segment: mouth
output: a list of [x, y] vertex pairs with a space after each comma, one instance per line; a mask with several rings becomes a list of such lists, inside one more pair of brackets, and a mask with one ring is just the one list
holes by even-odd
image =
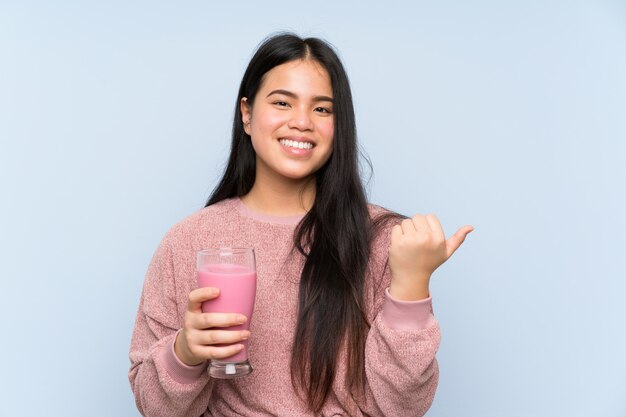
[[312, 142], [308, 141], [304, 139], [300, 139], [296, 140], [292, 139], [283, 138], [279, 140], [279, 141], [282, 145], [288, 148], [301, 149], [311, 149], [316, 145]]

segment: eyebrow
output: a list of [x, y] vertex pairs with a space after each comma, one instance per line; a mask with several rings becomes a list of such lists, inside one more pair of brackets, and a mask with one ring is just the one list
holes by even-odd
[[[287, 90], [279, 89], [270, 92], [266, 97], [266, 98], [272, 96], [270, 95], [279, 94], [283, 95], [296, 99], [299, 97], [296, 94]], [[334, 102], [333, 98], [326, 96], [314, 96], [312, 101], [328, 101], [332, 103]]]

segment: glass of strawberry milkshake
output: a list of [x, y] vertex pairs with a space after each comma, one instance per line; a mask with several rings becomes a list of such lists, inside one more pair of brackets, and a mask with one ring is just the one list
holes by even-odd
[[[201, 250], [197, 254], [197, 279], [199, 287], [215, 287], [219, 289], [219, 297], [202, 303], [202, 309], [203, 313], [237, 313], [247, 316], [245, 324], [223, 328], [225, 330], [248, 330], [252, 317], [254, 306], [256, 290], [256, 277], [255, 256], [253, 248], [221, 248]], [[228, 358], [211, 360], [208, 371], [212, 378], [229, 379], [240, 377], [251, 373], [253, 369], [248, 359], [248, 339], [241, 342], [245, 347], [240, 352]]]

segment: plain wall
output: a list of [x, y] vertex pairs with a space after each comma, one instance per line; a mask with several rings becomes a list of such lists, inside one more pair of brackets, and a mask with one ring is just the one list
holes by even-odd
[[138, 416], [127, 377], [129, 343], [146, 267], [163, 234], [176, 222], [202, 207], [225, 163], [238, 83], [256, 45], [268, 34], [282, 29], [329, 39], [338, 49], [351, 77], [361, 144], [372, 160], [375, 172], [368, 186], [371, 201], [407, 214], [436, 212], [448, 235], [467, 223], [476, 227], [459, 251], [434, 274], [431, 290], [443, 337], [439, 353], [440, 383], [429, 417], [626, 416], [626, 256], [626, 4], [622, 1], [580, 1], [252, 2], [168, 1], [0, 1], [0, 275], [0, 319], [3, 332], [0, 347], [0, 416]]

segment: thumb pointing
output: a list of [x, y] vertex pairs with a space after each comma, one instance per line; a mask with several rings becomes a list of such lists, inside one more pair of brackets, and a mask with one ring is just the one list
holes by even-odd
[[467, 235], [475, 229], [473, 227], [468, 225], [461, 228], [452, 236], [446, 241], [447, 257], [449, 259], [452, 255], [460, 246], [464, 241]]

